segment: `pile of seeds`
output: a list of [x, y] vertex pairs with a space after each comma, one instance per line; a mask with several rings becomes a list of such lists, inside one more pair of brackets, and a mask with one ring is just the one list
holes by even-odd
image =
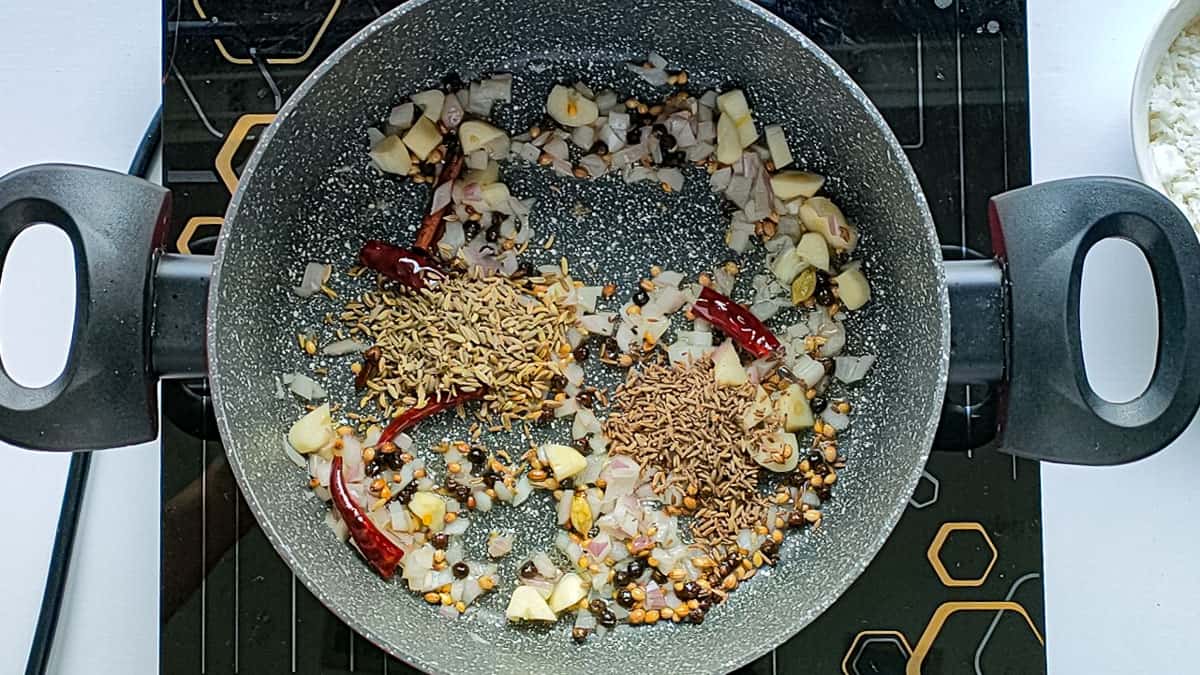
[[431, 400], [487, 389], [478, 416], [510, 430], [514, 421], [539, 419], [547, 392], [561, 385], [562, 374], [572, 357], [565, 333], [576, 321], [574, 309], [560, 302], [562, 295], [546, 292], [556, 282], [540, 275], [515, 279], [497, 275], [484, 278], [452, 275], [433, 289], [410, 290], [390, 288], [369, 292], [346, 305], [340, 317], [352, 336], [359, 336], [378, 347], [378, 365], [372, 367], [361, 406], [374, 400], [382, 409], [422, 407]]
[[763, 523], [770, 499], [757, 491], [760, 468], [752, 458], [753, 449], [763, 444], [768, 436], [778, 430], [778, 421], [770, 420], [747, 433], [742, 426], [743, 413], [755, 400], [756, 385], [748, 383], [736, 388], [718, 387], [714, 379], [712, 360], [707, 359], [674, 366], [652, 365], [632, 370], [613, 398], [615, 408], [603, 425], [612, 453], [630, 455], [643, 466], [656, 494], [666, 497], [670, 506], [695, 516], [690, 529], [696, 542], [709, 546], [735, 546], [740, 531]]

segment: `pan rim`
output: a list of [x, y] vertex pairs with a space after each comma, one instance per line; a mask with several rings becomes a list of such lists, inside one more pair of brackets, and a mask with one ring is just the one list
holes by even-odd
[[[338, 605], [293, 554], [291, 541], [280, 535], [250, 484], [224, 411], [223, 381], [219, 374], [221, 357], [215, 308], [220, 294], [224, 257], [249, 180], [283, 121], [290, 117], [313, 87], [348, 55], [382, 29], [389, 27], [413, 10], [444, 0], [412, 0], [380, 16], [340, 45], [302, 81], [275, 116], [252, 151], [226, 212], [225, 223], [218, 236], [209, 291], [205, 333], [209, 351], [208, 373], [218, 428], [233, 474], [254, 517], [276, 551], [296, 577], [329, 610], [363, 636], [393, 656], [428, 673], [452, 673], [418, 653], [402, 652], [380, 633]], [[919, 457], [905, 478], [906, 494], [911, 494], [918, 484], [932, 448], [945, 393], [950, 353], [950, 310], [941, 247], [927, 199], [913, 169], [897, 138], [866, 94], [828, 54], [794, 26], [750, 0], [723, 0], [736, 10], [746, 12], [793, 40], [819, 63], [860, 105], [881, 134], [915, 200], [920, 219], [925, 222], [926, 247], [935, 255], [935, 286], [940, 332], [940, 352], [930, 399], [920, 406], [929, 412], [920, 437]], [[865, 542], [870, 553], [846, 567], [831, 588], [837, 592], [822, 594], [819, 600], [790, 615], [788, 621], [775, 624], [782, 628], [762, 634], [759, 641], [730, 652], [730, 658], [714, 665], [714, 671], [730, 671], [754, 661], [796, 635], [838, 600], [874, 559], [893, 532], [908, 503], [907, 498], [894, 506], [886, 518], [877, 520], [874, 537]]]

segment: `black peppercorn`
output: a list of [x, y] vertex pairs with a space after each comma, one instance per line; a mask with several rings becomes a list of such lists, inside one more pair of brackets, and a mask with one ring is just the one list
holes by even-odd
[[695, 625], [699, 625], [703, 623], [705, 615], [704, 611], [697, 608], [690, 611], [687, 617], [688, 622]]
[[819, 395], [810, 400], [810, 408], [814, 414], [819, 414], [825, 410], [828, 404], [828, 399], [823, 396]]
[[589, 611], [593, 614], [599, 616], [608, 610], [607, 605], [603, 599], [596, 598], [589, 603]]
[[606, 610], [597, 617], [597, 619], [599, 624], [607, 628], [611, 628], [615, 626], [617, 622], [617, 619], [614, 613], [610, 610]]
[[399, 492], [395, 495], [394, 499], [403, 504], [409, 504], [417, 489], [417, 481], [412, 481]]
[[614, 337], [609, 336], [605, 338], [602, 344], [603, 350], [611, 359], [622, 352], [621, 351], [619, 344]]
[[711, 609], [713, 602], [711, 596], [707, 596], [700, 599], [699, 602], [699, 609], [705, 613]]
[[815, 470], [819, 465], [823, 464], [824, 461], [822, 453], [818, 450], [811, 450], [807, 453], [806, 458], [810, 465], [810, 469]]
[[572, 628], [572, 639], [577, 643], [582, 643], [586, 641], [590, 632], [587, 628], [577, 626]]
[[582, 363], [587, 361], [589, 357], [589, 351], [586, 345], [580, 344], [573, 352], [573, 356], [576, 362]]
[[636, 602], [636, 601], [631, 591], [627, 589], [622, 589], [617, 593], [616, 600], [619, 605], [627, 609], [632, 608]]
[[383, 461], [387, 468], [397, 472], [404, 467], [405, 462], [400, 453], [392, 453], [383, 455]]
[[660, 123], [656, 123], [652, 125], [651, 130], [654, 135], [661, 138], [667, 135], [667, 131], [666, 126]]
[[468, 220], [463, 225], [464, 236], [466, 241], [472, 241], [478, 234], [480, 230], [480, 222]]
[[449, 541], [449, 536], [445, 533], [435, 533], [432, 538], [432, 543], [435, 549], [444, 550], [448, 547]]
[[498, 241], [500, 237], [500, 231], [498, 225], [491, 225], [485, 232], [485, 238], [487, 242], [494, 243]]
[[556, 391], [564, 389], [568, 383], [567, 379], [561, 375], [554, 375], [549, 382], [552, 390]]
[[836, 301], [836, 299], [829, 287], [822, 287], [818, 286], [814, 292], [813, 297], [816, 301], [819, 304], [827, 307], [833, 305]]
[[574, 490], [574, 482], [572, 478], [566, 478], [559, 481], [559, 488], [563, 490]]
[[483, 449], [477, 446], [474, 446], [469, 449], [467, 458], [470, 463], [475, 465], [482, 464], [487, 460], [487, 454]]
[[589, 153], [594, 154], [603, 155], [608, 153], [609, 149], [607, 145], [604, 141], [596, 141], [593, 145], [589, 150]]
[[588, 456], [592, 454], [592, 449], [589, 441], [589, 437], [585, 436], [574, 441], [575, 448], [581, 455]]
[[538, 575], [538, 571], [536, 565], [531, 561], [526, 561], [521, 567], [519, 571], [520, 578], [531, 579]]
[[592, 408], [595, 402], [595, 397], [590, 391], [580, 391], [575, 397], [577, 403], [584, 408]]
[[646, 305], [649, 301], [649, 294], [643, 289], [639, 288], [632, 296], [632, 300], [634, 304], [640, 307]]
[[463, 579], [467, 577], [469, 573], [469, 567], [467, 563], [462, 561], [459, 561], [452, 566], [452, 574], [457, 579]]
[[626, 139], [626, 143], [630, 145], [638, 145], [641, 141], [641, 129], [637, 127], [632, 127], [627, 132]]
[[629, 584], [631, 580], [628, 572], [619, 570], [613, 573], [613, 583], [615, 587], [623, 587]]
[[772, 558], [778, 553], [779, 545], [774, 539], [768, 538], [761, 544], [760, 549], [763, 555]]
[[376, 458], [366, 464], [365, 469], [366, 475], [372, 477], [379, 475], [384, 469], [384, 467], [379, 458]]
[[465, 88], [465, 85], [461, 77], [458, 73], [452, 71], [448, 73], [441, 78], [441, 82], [442, 88], [445, 93], [450, 93]]
[[642, 559], [636, 558], [627, 564], [626, 571], [632, 579], [640, 579], [646, 568], [645, 562]]
[[787, 520], [789, 527], [796, 528], [802, 527], [805, 523], [805, 520], [801, 511], [797, 510], [790, 513]]
[[673, 151], [677, 144], [675, 137], [669, 134], [667, 134], [662, 136], [660, 143], [660, 148], [665, 152]]
[[703, 589], [697, 582], [688, 580], [676, 594], [681, 600], [690, 600], [698, 598], [701, 594]]

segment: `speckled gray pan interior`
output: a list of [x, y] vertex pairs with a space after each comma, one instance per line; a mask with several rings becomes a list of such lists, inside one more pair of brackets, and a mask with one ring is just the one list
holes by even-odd
[[[211, 376], [221, 428], [231, 465], [258, 520], [285, 561], [325, 604], [371, 641], [420, 668], [440, 672], [580, 673], [726, 671], [749, 661], [795, 634], [839, 597], [877, 552], [905, 507], [926, 459], [942, 398], [947, 364], [949, 319], [940, 255], [927, 205], [898, 143], [863, 94], [823, 52], [782, 22], [745, 2], [700, 0], [491, 2], [432, 0], [405, 4], [362, 31], [320, 66], [291, 98], [250, 159], [221, 235], [208, 324]], [[274, 398], [272, 374], [329, 366], [331, 399], [355, 405], [347, 360], [302, 358], [294, 343], [297, 329], [331, 333], [319, 320], [339, 305], [320, 296], [303, 302], [290, 293], [306, 260], [325, 261], [343, 270], [366, 237], [410, 242], [429, 190], [379, 175], [367, 167], [365, 128], [380, 123], [400, 97], [434, 84], [450, 70], [469, 78], [501, 70], [516, 74], [515, 103], [497, 116], [513, 132], [536, 122], [551, 82], [568, 78], [645, 94], [647, 88], [621, 66], [654, 50], [689, 71], [692, 90], [735, 83], [745, 88], [759, 120], [784, 123], [798, 164], [830, 176], [828, 190], [863, 231], [861, 251], [874, 288], [874, 301], [850, 320], [850, 352], [881, 356], [869, 379], [846, 394], [858, 405], [853, 428], [842, 438], [849, 459], [820, 530], [788, 537], [780, 565], [746, 585], [699, 626], [675, 625], [625, 629], [582, 646], [571, 644], [564, 629], [517, 629], [505, 626], [502, 612], [507, 593], [494, 594], [470, 617], [447, 621], [396, 582], [383, 582], [321, 523], [325, 507], [303, 485], [305, 474], [283, 456], [280, 437], [301, 411], [298, 402]], [[652, 185], [563, 179], [536, 167], [509, 167], [505, 178], [516, 195], [539, 197], [532, 218], [541, 240], [553, 231], [558, 243], [544, 258], [567, 256], [585, 281], [631, 284], [652, 264], [695, 274], [727, 258], [718, 201], [695, 173], [682, 193], [666, 194]], [[552, 548], [553, 516], [548, 501], [534, 499], [519, 509], [498, 509], [473, 527], [476, 557], [482, 532], [499, 523], [519, 528], [518, 547], [500, 573], [511, 584], [514, 561], [532, 548]], [[418, 448], [441, 436], [464, 437], [454, 419], [437, 419], [416, 433]], [[364, 288], [344, 275], [335, 275], [334, 286], [344, 297]], [[611, 384], [616, 376], [593, 363], [590, 380]], [[491, 436], [487, 444], [501, 447], [521, 441]], [[538, 433], [548, 438], [565, 430], [552, 427]], [[760, 264], [751, 254], [740, 262]]]

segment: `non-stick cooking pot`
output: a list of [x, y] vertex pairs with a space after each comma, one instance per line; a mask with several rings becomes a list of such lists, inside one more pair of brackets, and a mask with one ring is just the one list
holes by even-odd
[[[1003, 391], [999, 450], [1033, 458], [1095, 465], [1133, 460], [1162, 448], [1186, 427], [1200, 403], [1200, 355], [1188, 339], [1200, 333], [1200, 246], [1187, 221], [1168, 200], [1139, 184], [1116, 178], [1070, 180], [1020, 189], [991, 200], [995, 260], [943, 262], [926, 200], [898, 142], [863, 93], [828, 56], [784, 22], [743, 0], [659, 0], [653, 3], [483, 0], [410, 2], [381, 18], [343, 45], [298, 88], [256, 146], [229, 207], [215, 259], [179, 257], [159, 251], [169, 204], [167, 191], [142, 181], [99, 170], [64, 166], [34, 166], [0, 178], [0, 261], [20, 230], [37, 221], [56, 224], [72, 238], [78, 270], [76, 323], [68, 365], [60, 378], [42, 389], [23, 389], [0, 370], [0, 438], [29, 448], [73, 449], [109, 447], [154, 439], [157, 378], [207, 372], [229, 461], [254, 514], [281, 556], [320, 599], [355, 629], [396, 656], [427, 670], [449, 672], [723, 671], [750, 661], [799, 631], [836, 599], [875, 555], [906, 506], [930, 450], [947, 383], [993, 382]], [[428, 197], [427, 188], [380, 176], [367, 165], [365, 128], [384, 119], [399, 95], [424, 89], [452, 70], [467, 78], [500, 70], [515, 73], [515, 105], [498, 120], [510, 129], [525, 129], [539, 119], [545, 94], [554, 81], [582, 79], [626, 91], [646, 88], [622, 64], [656, 51], [686, 69], [696, 89], [736, 83], [751, 95], [757, 115], [789, 129], [798, 164], [831, 177], [826, 188], [862, 231], [861, 250], [875, 297], [849, 324], [852, 351], [879, 355], [875, 369], [854, 393], [857, 420], [841, 441], [850, 461], [820, 529], [787, 538], [778, 567], [734, 594], [701, 625], [628, 630], [580, 646], [558, 632], [505, 627], [501, 598], [493, 598], [472, 619], [445, 620], [407, 591], [378, 577], [321, 523], [325, 506], [300, 486], [305, 476], [281, 452], [281, 436], [301, 410], [295, 402], [275, 399], [273, 375], [312, 367], [295, 347], [296, 330], [317, 325], [328, 306], [298, 300], [289, 290], [308, 260], [348, 266], [364, 239], [410, 240]], [[571, 181], [514, 162], [505, 178], [516, 194], [537, 196], [536, 227], [556, 234], [558, 253], [600, 269], [605, 279], [629, 286], [652, 264], [686, 271], [727, 258], [718, 204], [700, 179], [670, 198], [615, 181]], [[1081, 268], [1090, 246], [1106, 237], [1127, 237], [1146, 254], [1156, 283], [1161, 324], [1157, 365], [1148, 390], [1127, 404], [1105, 402], [1090, 389], [1082, 364], [1078, 315]], [[521, 546], [546, 547], [553, 525], [548, 502], [494, 515], [522, 528]], [[416, 444], [464, 431], [450, 415], [418, 428]], [[348, 369], [332, 371], [327, 384], [334, 401], [354, 401]]]

